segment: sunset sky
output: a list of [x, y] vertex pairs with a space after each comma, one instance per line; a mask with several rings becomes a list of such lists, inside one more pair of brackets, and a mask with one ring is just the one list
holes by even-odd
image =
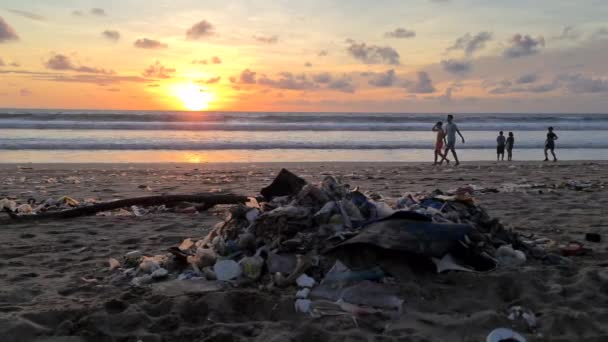
[[3, 0], [0, 6], [0, 108], [27, 108], [106, 109], [266, 111], [455, 112], [608, 112], [608, 0], [375, 0], [314, 0], [134, 1]]

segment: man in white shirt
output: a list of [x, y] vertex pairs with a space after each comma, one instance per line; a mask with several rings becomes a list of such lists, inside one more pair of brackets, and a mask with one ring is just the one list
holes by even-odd
[[455, 161], [455, 165], [458, 166], [459, 162], [455, 148], [456, 142], [456, 132], [461, 138], [463, 143], [465, 143], [465, 139], [459, 130], [457, 126], [453, 121], [454, 117], [451, 114], [446, 117], [448, 122], [445, 129], [447, 136], [447, 142], [443, 159], [442, 160], [446, 159], [448, 151], [451, 151], [454, 157]]

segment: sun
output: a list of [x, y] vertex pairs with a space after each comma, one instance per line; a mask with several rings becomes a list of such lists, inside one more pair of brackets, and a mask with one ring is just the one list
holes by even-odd
[[205, 110], [209, 108], [209, 104], [213, 99], [213, 95], [210, 93], [202, 89], [194, 84], [179, 84], [174, 87], [174, 92], [176, 97], [181, 101], [183, 106], [187, 109], [193, 111], [198, 111]]

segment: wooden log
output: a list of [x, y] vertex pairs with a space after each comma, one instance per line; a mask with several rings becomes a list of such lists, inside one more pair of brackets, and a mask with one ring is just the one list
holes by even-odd
[[244, 196], [229, 194], [207, 193], [192, 195], [171, 195], [153, 196], [123, 199], [109, 202], [105, 202], [92, 205], [62, 211], [41, 213], [36, 215], [18, 215], [5, 208], [5, 211], [12, 220], [21, 222], [24, 221], [31, 221], [53, 219], [62, 219], [94, 215], [97, 213], [112, 210], [134, 206], [151, 206], [166, 205], [168, 206], [183, 202], [198, 203], [204, 203], [205, 207], [208, 208], [220, 204], [240, 204], [248, 202], [248, 197]]

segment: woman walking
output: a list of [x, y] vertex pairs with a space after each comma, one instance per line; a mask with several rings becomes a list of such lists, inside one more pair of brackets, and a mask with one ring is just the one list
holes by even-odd
[[443, 147], [446, 141], [446, 132], [442, 129], [443, 124], [440, 120], [432, 129], [433, 132], [437, 132], [434, 155], [434, 165], [438, 165], [438, 158], [441, 157], [441, 162], [439, 162], [440, 166], [443, 162], [444, 158], [449, 165], [449, 161], [443, 152]]

